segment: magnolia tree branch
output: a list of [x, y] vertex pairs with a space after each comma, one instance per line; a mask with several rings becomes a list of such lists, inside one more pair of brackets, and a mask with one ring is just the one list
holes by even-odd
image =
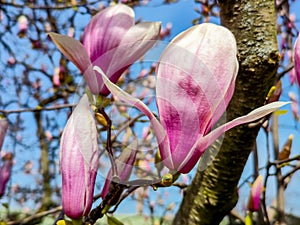
[[8, 110], [4, 110], [0, 109], [0, 113], [4, 115], [20, 113], [31, 112], [49, 111], [58, 110], [58, 109], [71, 108], [75, 107], [78, 104], [60, 104], [62, 105], [58, 105], [49, 107], [41, 107], [37, 106], [36, 108], [28, 108], [20, 109]]
[[40, 219], [48, 215], [57, 213], [61, 211], [63, 207], [59, 206], [58, 207], [45, 211], [34, 214], [33, 215], [28, 217], [21, 220], [15, 221], [11, 221], [4, 224], [11, 225], [16, 225], [29, 224], [38, 219]]
[[[276, 35], [276, 22], [275, 5], [273, 0], [257, 0], [251, 1], [243, 0], [239, 1], [235, 0], [219, 0], [222, 25], [230, 29], [236, 37], [238, 48], [238, 55], [240, 67], [236, 83], [235, 93], [230, 103], [226, 113], [226, 120], [228, 121], [242, 115], [246, 114], [253, 109], [263, 105], [265, 98], [270, 87], [274, 82], [280, 58], [278, 51]], [[236, 205], [238, 199], [237, 188], [238, 183], [246, 162], [250, 153], [253, 148], [259, 127], [251, 129], [245, 125], [232, 129], [226, 133], [223, 141], [219, 139], [207, 149], [220, 149], [218, 154], [212, 164], [203, 172], [199, 169], [190, 187], [187, 191], [180, 208], [173, 222], [174, 225], [184, 224], [188, 225], [195, 224], [199, 225], [210, 224], [219, 224], [225, 215], [230, 213], [231, 209]]]
[[11, 6], [15, 8], [22, 8], [27, 7], [31, 9], [48, 10], [64, 10], [70, 8], [74, 8], [84, 6], [94, 5], [95, 4], [100, 2], [98, 1], [93, 1], [87, 2], [89, 1], [84, 1], [81, 3], [73, 3], [72, 1], [69, 3], [58, 4], [49, 6], [50, 5], [41, 5], [33, 3], [29, 3], [19, 4], [13, 1], [9, 1], [1, 0], [0, 3], [3, 5], [7, 6]]

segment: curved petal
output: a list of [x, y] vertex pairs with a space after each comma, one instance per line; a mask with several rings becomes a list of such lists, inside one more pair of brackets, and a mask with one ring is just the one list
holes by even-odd
[[106, 73], [106, 74], [114, 84], [117, 81], [121, 74], [116, 74], [117, 71], [123, 70], [132, 64], [143, 56], [156, 42], [159, 37], [160, 30], [161, 24], [158, 22], [144, 22], [136, 25], [130, 28], [121, 41], [119, 45], [115, 50], [113, 57], [114, 60], [112, 60]]
[[104, 82], [106, 86], [112, 94], [118, 97], [118, 99], [132, 106], [137, 108], [146, 115], [149, 119], [154, 131], [154, 133], [158, 142], [160, 152], [164, 152], [166, 156], [163, 162], [169, 169], [173, 169], [174, 167], [171, 156], [171, 154], [169, 146], [169, 142], [168, 138], [164, 129], [160, 123], [150, 110], [143, 102], [138, 99], [133, 97], [127, 93], [111, 82], [110, 81], [99, 67], [95, 66], [94, 69], [95, 70], [101, 75]]
[[[126, 69], [132, 64], [143, 56], [156, 42], [159, 36], [160, 30], [160, 23], [144, 22], [131, 27], [124, 35], [121, 41], [118, 46], [104, 53], [92, 62], [93, 64], [100, 67], [104, 72], [109, 79], [115, 84], [119, 78]], [[110, 93], [106, 87], [101, 87], [101, 94], [107, 95]], [[99, 81], [97, 82], [102, 83], [102, 80], [100, 76], [98, 76]]]
[[66, 57], [79, 69], [84, 76], [87, 83], [90, 89], [93, 94], [99, 94], [99, 86], [97, 79], [93, 70], [92, 69], [92, 64], [84, 46], [78, 41], [77, 40], [65, 35], [62, 35], [54, 33], [49, 33], [48, 35], [50, 36], [53, 42], [64, 55]]
[[237, 118], [215, 129], [197, 141], [185, 159], [182, 163], [178, 172], [187, 173], [195, 166], [201, 156], [207, 148], [210, 145], [220, 136], [225, 132], [230, 129], [236, 126], [247, 123], [252, 122], [261, 118], [277, 110], [281, 107], [290, 103], [288, 102], [274, 102], [258, 108], [252, 111], [246, 115]]
[[[125, 5], [121, 4], [116, 5], [107, 8], [95, 15], [87, 26], [84, 31], [83, 38], [83, 44], [85, 48], [93, 63], [102, 55], [111, 50], [117, 47], [126, 33], [134, 24], [134, 11], [129, 7]], [[103, 64], [104, 65], [110, 63], [110, 59], [108, 57]], [[102, 68], [102, 70], [106, 72], [106, 68], [102, 66], [96, 65]]]
[[[195, 143], [200, 137], [199, 130], [200, 124], [198, 110], [198, 105], [192, 98], [188, 98], [190, 95], [187, 94], [187, 89], [183, 86], [175, 81], [163, 79], [162, 77], [157, 77], [157, 89], [161, 89], [160, 93], [156, 97], [159, 109], [159, 115], [161, 119], [162, 124], [165, 129], [167, 133], [170, 144], [171, 155], [174, 166], [175, 167], [171, 169], [177, 169], [180, 165], [183, 159], [184, 159]], [[169, 157], [169, 152], [165, 152], [162, 148], [160, 151], [161, 157], [163, 161]], [[190, 82], [190, 87], [186, 87], [192, 91], [190, 92], [192, 95], [193, 82]]]
[[[233, 94], [235, 80], [238, 69], [238, 65], [236, 57], [236, 43], [233, 35], [230, 31], [223, 27], [211, 24], [202, 24], [193, 27], [175, 37], [165, 50], [160, 58], [157, 73], [157, 85], [156, 89], [157, 97], [157, 103], [162, 124], [166, 130], [170, 141], [170, 147], [175, 167], [180, 165], [184, 157], [191, 149], [197, 140], [203, 136], [219, 118], [225, 110]], [[163, 151], [162, 158], [164, 158]]]

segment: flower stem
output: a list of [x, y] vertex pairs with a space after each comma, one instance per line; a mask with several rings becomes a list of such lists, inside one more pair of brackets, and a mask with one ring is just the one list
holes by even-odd
[[82, 219], [72, 219], [72, 221], [73, 225], [82, 225], [83, 223], [82, 224]]

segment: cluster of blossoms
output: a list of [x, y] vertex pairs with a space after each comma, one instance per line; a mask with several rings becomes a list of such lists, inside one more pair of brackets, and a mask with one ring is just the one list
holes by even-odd
[[[238, 68], [236, 41], [232, 33], [224, 27], [207, 23], [194, 26], [176, 36], [169, 44], [161, 55], [156, 68], [156, 99], [159, 116], [159, 120], [143, 102], [125, 92], [115, 84], [126, 69], [145, 54], [156, 42], [159, 38], [160, 32], [160, 23], [154, 22], [142, 22], [135, 25], [133, 9], [121, 3], [107, 8], [94, 16], [83, 32], [83, 44], [68, 36], [53, 33], [49, 34], [52, 40], [62, 53], [77, 66], [83, 75], [91, 94], [106, 96], [111, 93], [120, 101], [137, 108], [148, 117], [157, 140], [161, 162], [172, 174], [189, 173], [198, 161], [210, 144], [226, 131], [238, 125], [254, 121], [269, 114], [286, 103], [274, 102], [257, 109], [244, 116], [235, 119], [215, 129], [213, 127], [225, 111], [233, 95]], [[92, 115], [88, 96], [84, 94], [68, 121], [63, 133], [61, 143], [62, 199], [63, 208], [66, 215], [75, 220], [88, 215], [92, 205], [95, 180], [98, 166], [98, 136], [94, 119]], [[120, 181], [128, 180], [134, 163], [137, 149], [134, 142], [131, 147], [123, 151], [118, 159], [121, 163], [116, 165], [117, 173]], [[102, 198], [106, 197], [109, 190], [109, 180], [102, 191]], [[113, 177], [110, 170], [108, 178]]]

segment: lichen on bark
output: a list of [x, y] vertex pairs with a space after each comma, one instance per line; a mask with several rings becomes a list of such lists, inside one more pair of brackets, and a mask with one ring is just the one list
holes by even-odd
[[[236, 37], [238, 49], [238, 56], [240, 67], [237, 79], [235, 92], [226, 112], [226, 120], [229, 121], [239, 116], [244, 115], [263, 104], [268, 90], [274, 81], [280, 58], [278, 51], [276, 33], [277, 29], [276, 24], [275, 4], [273, 0], [255, 0], [251, 1], [243, 0], [219, 0], [221, 20], [221, 24], [231, 30]], [[223, 138], [216, 141], [207, 151], [220, 149], [218, 154], [211, 165], [203, 172], [198, 169], [197, 173], [191, 185], [187, 190], [179, 210], [174, 219], [173, 225], [190, 225], [194, 224], [201, 225], [210, 225], [219, 224], [223, 217], [227, 215], [236, 204], [238, 198], [237, 189], [237, 185], [246, 162], [254, 144], [259, 128], [250, 129], [247, 125], [242, 125], [227, 132]]]

